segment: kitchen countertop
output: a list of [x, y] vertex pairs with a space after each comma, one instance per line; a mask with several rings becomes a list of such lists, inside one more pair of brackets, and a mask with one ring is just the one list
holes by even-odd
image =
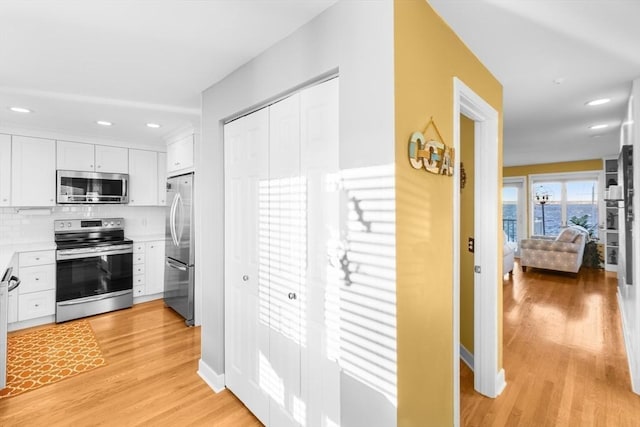
[[165, 239], [165, 235], [163, 234], [153, 234], [151, 235], [126, 235], [126, 237], [134, 241], [135, 242], [141, 242], [160, 241], [164, 241]]
[[56, 250], [56, 244], [52, 241], [47, 241], [45, 242], [25, 243], [6, 245], [0, 245], [0, 274], [4, 273], [4, 270], [10, 263], [14, 254], [20, 252], [25, 252], [47, 250]]

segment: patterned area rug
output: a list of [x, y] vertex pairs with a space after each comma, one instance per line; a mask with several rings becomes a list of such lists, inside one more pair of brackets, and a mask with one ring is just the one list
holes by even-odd
[[7, 387], [0, 391], [0, 398], [14, 396], [79, 374], [107, 364], [88, 321], [81, 321], [62, 324], [22, 334], [8, 336], [7, 375]]

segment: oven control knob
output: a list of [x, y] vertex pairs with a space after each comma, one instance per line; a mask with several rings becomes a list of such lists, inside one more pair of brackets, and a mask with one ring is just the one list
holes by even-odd
[[110, 223], [110, 226], [113, 226], [114, 224], [114, 223], [112, 220]]
[[67, 225], [69, 227], [71, 227], [71, 222], [68, 222]]
[[121, 222], [119, 221], [117, 221], [117, 226], [120, 226], [121, 224]]
[[65, 224], [64, 226], [64, 223], [60, 223], [59, 226], [60, 228], [64, 228]]

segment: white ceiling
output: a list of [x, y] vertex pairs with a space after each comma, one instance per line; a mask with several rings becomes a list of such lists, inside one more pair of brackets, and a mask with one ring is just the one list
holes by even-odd
[[[158, 0], [151, 1], [56, 0], [0, 0], [0, 129], [29, 129], [146, 145], [163, 144], [163, 138], [188, 127], [199, 129], [201, 92], [279, 40], [286, 37], [337, 0], [228, 0], [198, 1]], [[33, 109], [32, 114], [18, 114], [7, 110], [11, 105]], [[156, 130], [145, 127], [146, 122], [160, 123], [162, 127]], [[96, 124], [97, 119], [115, 123], [110, 127], [102, 127]]]
[[[515, 165], [596, 158], [616, 154], [618, 150], [620, 126], [625, 113], [632, 80], [640, 76], [640, 0], [584, 0], [560, 1], [538, 0], [427, 0], [504, 86], [504, 165]], [[612, 98], [610, 103], [596, 107], [585, 107], [586, 102], [602, 97]], [[610, 124], [608, 128], [598, 131], [590, 130], [588, 126], [600, 123]], [[553, 82], [558, 78], [565, 79], [561, 85]]]
[[[26, 128], [138, 144], [164, 144], [163, 138], [185, 128], [199, 128], [201, 92], [323, 11], [337, 0], [212, 0], [208, 1], [144, 0], [115, 1], [97, 0], [0, 0], [0, 129]], [[640, 1], [592, 0], [555, 1], [543, 0], [428, 0], [504, 86], [504, 164], [513, 165], [594, 158], [615, 154], [631, 80], [640, 76]], [[585, 107], [585, 101], [607, 96], [613, 101], [600, 107]], [[31, 114], [10, 113], [8, 106], [23, 106], [35, 111]], [[590, 124], [609, 123], [605, 131], [589, 131]], [[107, 128], [95, 124], [96, 120], [109, 120], [115, 125]], [[147, 129], [146, 122], [161, 123], [161, 129]], [[558, 77], [564, 79], [562, 85], [553, 83]]]

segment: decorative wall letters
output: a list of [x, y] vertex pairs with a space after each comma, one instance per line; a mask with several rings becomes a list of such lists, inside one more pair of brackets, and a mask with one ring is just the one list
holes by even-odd
[[[408, 150], [409, 160], [412, 167], [416, 169], [420, 169], [424, 167], [424, 169], [431, 173], [452, 176], [454, 171], [454, 152], [453, 148], [447, 147], [442, 141], [443, 139], [432, 117], [424, 131], [425, 132], [414, 132], [410, 138]], [[426, 140], [424, 135], [431, 126], [433, 126], [438, 139], [433, 139]]]

